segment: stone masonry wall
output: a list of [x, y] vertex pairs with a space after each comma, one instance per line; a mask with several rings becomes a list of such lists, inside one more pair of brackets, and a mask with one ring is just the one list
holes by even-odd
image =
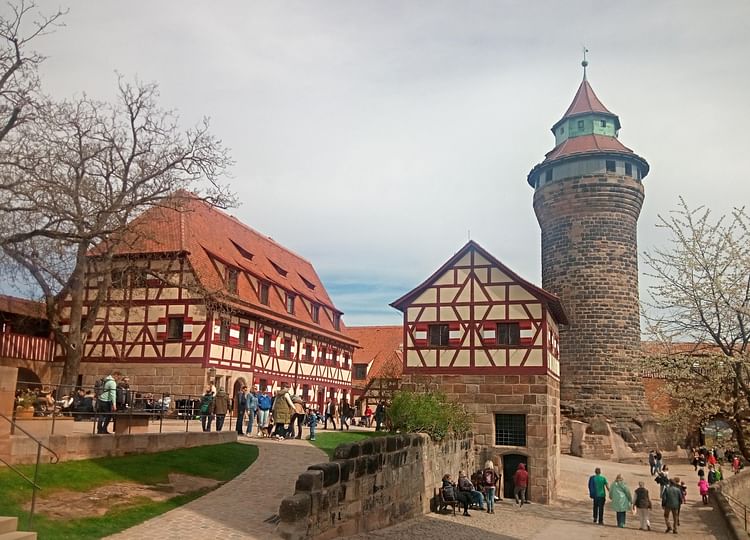
[[474, 470], [473, 438], [450, 438], [435, 443], [425, 434], [409, 434], [374, 438], [337, 447], [333, 461], [312, 466], [297, 479], [295, 494], [282, 500], [279, 512], [280, 522], [275, 532], [287, 540], [336, 538], [379, 529], [422, 514], [434, 509], [435, 500], [444, 474], [449, 473], [456, 479], [459, 470]]
[[198, 397], [203, 394], [207, 380], [207, 370], [199, 363], [110, 363], [88, 362], [83, 361], [81, 365], [80, 372], [84, 374], [83, 385], [92, 388], [96, 380], [109, 374], [116, 370], [129, 377], [131, 389], [137, 392], [158, 394], [169, 392], [177, 396], [194, 396]]
[[624, 430], [638, 430], [634, 418], [649, 417], [642, 380], [636, 374], [636, 364], [640, 351], [640, 319], [638, 287], [637, 223], [644, 197], [643, 183], [628, 177], [607, 175], [578, 177], [550, 183], [537, 190], [534, 197], [534, 207], [542, 232], [542, 287], [559, 296], [569, 315], [570, 324], [560, 328], [561, 399], [564, 412], [574, 418], [587, 421], [599, 415], [615, 420], [615, 428], [629, 442]]
[[[477, 466], [482, 467], [486, 459], [491, 459], [497, 467], [502, 467], [504, 455], [515, 454], [526, 456], [528, 463], [530, 500], [547, 504], [556, 497], [559, 472], [560, 447], [559, 382], [553, 377], [546, 375], [415, 375], [405, 374], [402, 379], [401, 390], [443, 392], [449, 400], [461, 403], [473, 419], [472, 429], [474, 436]], [[510, 414], [525, 414], [527, 446], [520, 447], [495, 445], [495, 417], [497, 413]]]
[[[107, 436], [87, 435], [53, 435], [39, 439], [57, 453], [61, 461], [67, 461], [105, 457], [109, 457], [160, 452], [177, 449], [236, 442], [238, 434], [233, 431], [207, 433], [199, 432], [183, 432], [128, 434]], [[37, 445], [33, 440], [23, 435], [0, 436], [0, 457], [13, 464], [30, 464], [36, 461]], [[43, 449], [42, 454], [42, 462], [47, 462], [51, 456]]]

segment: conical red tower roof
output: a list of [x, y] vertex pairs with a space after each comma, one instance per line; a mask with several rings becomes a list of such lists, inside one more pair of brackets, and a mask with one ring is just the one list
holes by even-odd
[[560, 124], [569, 118], [585, 114], [596, 113], [609, 115], [614, 118], [616, 129], [620, 128], [619, 118], [613, 113], [606, 108], [596, 95], [588, 81], [584, 78], [581, 83], [572, 102], [562, 117], [552, 128], [553, 133]]

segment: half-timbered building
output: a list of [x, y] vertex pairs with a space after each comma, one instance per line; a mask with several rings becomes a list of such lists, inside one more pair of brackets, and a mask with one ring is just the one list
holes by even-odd
[[402, 389], [442, 391], [451, 399], [462, 403], [472, 416], [476, 444], [482, 448], [482, 459], [491, 458], [502, 464], [506, 496], [512, 493], [512, 476], [519, 462], [526, 463], [530, 474], [529, 495], [536, 501], [547, 502], [555, 497], [560, 448], [558, 326], [567, 323], [566, 314], [558, 298], [518, 276], [474, 241], [470, 241], [422, 284], [391, 304], [404, 314], [403, 331], [404, 351]]
[[[97, 315], [97, 322], [86, 342], [81, 371], [86, 385], [115, 367], [129, 374], [132, 386], [144, 391], [199, 395], [210, 378], [232, 393], [245, 383], [271, 389], [285, 381], [310, 402], [322, 404], [328, 397], [348, 398], [351, 391], [351, 361], [356, 342], [346, 335], [341, 311], [334, 306], [312, 264], [302, 257], [222, 211], [197, 198], [183, 194], [170, 203], [147, 211], [129, 225], [127, 236], [118, 243], [107, 301]], [[92, 299], [98, 283], [93, 277], [89, 283]], [[96, 251], [92, 252], [92, 264], [96, 264]]]
[[43, 383], [47, 383], [53, 378], [53, 355], [55, 346], [51, 334], [45, 310], [44, 304], [34, 301], [0, 294], [0, 366], [18, 368], [18, 381], [20, 387], [41, 387]]
[[382, 400], [389, 403], [399, 386], [403, 367], [403, 332], [401, 326], [355, 326], [347, 329], [349, 335], [358, 341], [358, 348], [355, 362], [352, 369], [352, 393], [359, 408], [358, 412], [362, 414], [368, 405], [374, 410], [378, 402]]

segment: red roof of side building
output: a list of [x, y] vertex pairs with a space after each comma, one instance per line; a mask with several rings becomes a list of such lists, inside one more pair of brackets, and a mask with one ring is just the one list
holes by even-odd
[[41, 302], [4, 295], [0, 295], [0, 312], [8, 313], [25, 317], [47, 320], [46, 309], [45, 305]]
[[355, 344], [347, 335], [343, 322], [337, 331], [330, 316], [320, 310], [319, 322], [313, 321], [312, 315], [301, 302], [295, 302], [295, 314], [287, 313], [285, 296], [270, 290], [268, 306], [260, 303], [259, 293], [241, 273], [236, 294], [227, 291], [224, 277], [219, 271], [214, 261], [237, 268], [266, 282], [273, 283], [289, 293], [305, 298], [341, 314], [334, 305], [313, 266], [309, 261], [241, 222], [236, 218], [212, 206], [192, 194], [181, 192], [166, 204], [148, 210], [131, 222], [124, 238], [115, 251], [117, 255], [139, 255], [157, 253], [185, 253], [199, 281], [206, 291], [222, 295], [227, 303], [261, 316], [265, 315], [280, 322], [301, 323], [312, 331], [318, 331], [349, 343]]
[[397, 378], [401, 376], [403, 367], [402, 356], [404, 328], [400, 326], [368, 326], [348, 327], [347, 334], [359, 342], [359, 349], [355, 352], [353, 364], [370, 364], [366, 381], [352, 381], [355, 386], [364, 386], [373, 379], [381, 377], [390, 378]]

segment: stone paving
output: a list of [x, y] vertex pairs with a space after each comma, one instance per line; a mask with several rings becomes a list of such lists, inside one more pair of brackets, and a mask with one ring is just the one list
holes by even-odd
[[[480, 511], [470, 511], [471, 517], [447, 515], [430, 514], [381, 530], [354, 536], [351, 540], [383, 539], [394, 540], [413, 540], [417, 538], [449, 538], [453, 540], [475, 540], [479, 538], [494, 540], [584, 540], [606, 538], [649, 538], [656, 534], [663, 536], [666, 528], [658, 499], [658, 486], [649, 475], [648, 466], [596, 461], [562, 456], [559, 497], [555, 504], [547, 506], [535, 504], [519, 507], [506, 500], [496, 504], [495, 514], [490, 515]], [[632, 490], [638, 487], [638, 481], [643, 481], [653, 500], [653, 509], [651, 517], [652, 532], [639, 531], [637, 519], [629, 513], [625, 530], [615, 527], [615, 515], [609, 506], [605, 507], [605, 527], [592, 524], [591, 503], [588, 497], [587, 479], [597, 465], [611, 483], [619, 472]], [[732, 539], [720, 515], [710, 506], [704, 506], [697, 494], [697, 476], [690, 465], [670, 463], [671, 475], [680, 477], [688, 485], [688, 503], [682, 508], [680, 534], [668, 536], [692, 539]]]
[[212, 492], [187, 504], [108, 538], [120, 540], [161, 540], [165, 538], [196, 539], [205, 540], [219, 538], [228, 540], [241, 539], [255, 539], [262, 540], [273, 538], [280, 502], [285, 496], [293, 494], [296, 477], [311, 465], [327, 461], [327, 455], [304, 440], [289, 440], [281, 442], [273, 440], [239, 437], [241, 443], [258, 445], [260, 455], [253, 465], [234, 479]]

